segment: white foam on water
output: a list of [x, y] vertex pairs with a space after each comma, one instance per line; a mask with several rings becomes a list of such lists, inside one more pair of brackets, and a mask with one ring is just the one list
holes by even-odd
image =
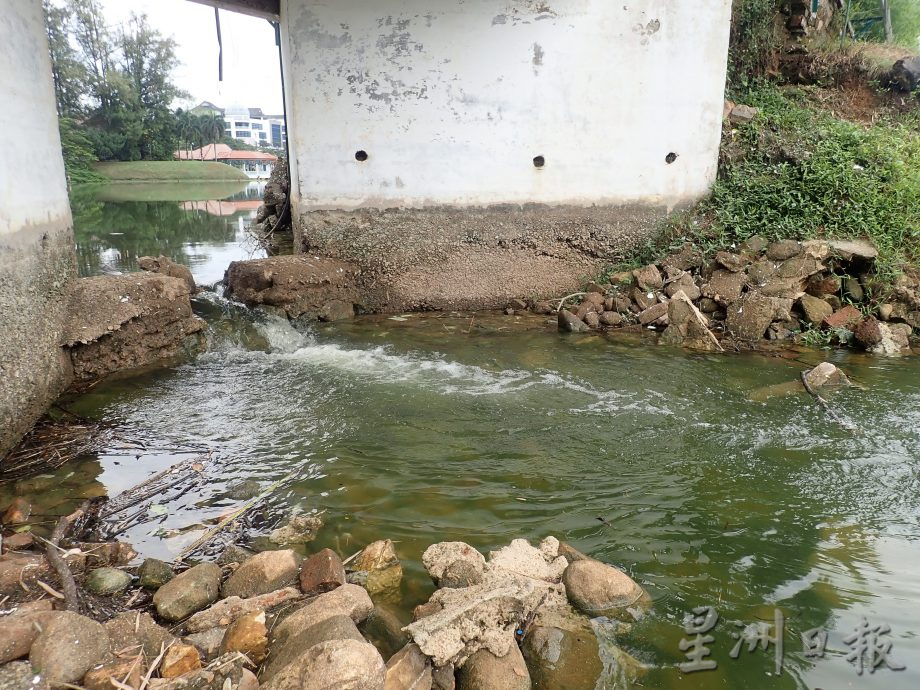
[[410, 382], [426, 390], [432, 390], [445, 395], [488, 396], [515, 394], [536, 387], [570, 391], [585, 396], [589, 401], [586, 406], [571, 410], [608, 415], [633, 411], [666, 415], [674, 414], [663, 403], [653, 404], [649, 390], [642, 394], [609, 390], [597, 390], [588, 383], [563, 376], [556, 372], [509, 369], [496, 371], [443, 359], [435, 353], [420, 353], [399, 354], [384, 346], [368, 348], [350, 348], [334, 343], [318, 343], [313, 335], [300, 333], [285, 318], [269, 317], [258, 327], [269, 343], [272, 351], [267, 356], [295, 364], [300, 364], [346, 372], [357, 379], [383, 384]]

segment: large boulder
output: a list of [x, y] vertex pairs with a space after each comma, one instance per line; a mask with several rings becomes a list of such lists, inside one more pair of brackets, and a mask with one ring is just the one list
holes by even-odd
[[356, 285], [357, 271], [355, 265], [335, 259], [299, 254], [232, 262], [225, 273], [224, 282], [228, 296], [251, 306], [266, 305], [283, 309], [291, 319], [305, 316], [318, 317], [326, 304], [333, 300], [339, 300], [350, 305], [358, 302], [358, 293]]
[[348, 569], [354, 573], [362, 573], [361, 582], [371, 595], [375, 595], [389, 592], [394, 593], [398, 590], [403, 574], [402, 568], [393, 544], [392, 540], [382, 540], [372, 543], [363, 549], [350, 565]]
[[220, 591], [223, 597], [237, 596], [245, 599], [278, 590], [296, 583], [301, 566], [302, 558], [292, 550], [266, 551], [255, 555], [243, 562], [224, 584]]
[[328, 548], [322, 550], [306, 559], [303, 563], [300, 571], [299, 580], [302, 591], [307, 594], [318, 594], [330, 591], [344, 584], [346, 576], [344, 567], [340, 558], [335, 552]]
[[827, 301], [811, 295], [805, 294], [799, 300], [799, 305], [802, 311], [806, 323], [815, 326], [821, 326], [826, 318], [830, 317], [833, 313], [833, 308]]
[[438, 587], [446, 587], [467, 586], [480, 583], [487, 564], [481, 553], [468, 544], [461, 542], [442, 542], [430, 545], [422, 555], [422, 564]]
[[713, 272], [707, 283], [702, 286], [702, 295], [712, 299], [721, 305], [726, 306], [738, 300], [747, 282], [747, 276], [743, 273], [738, 273], [720, 269]]
[[110, 641], [111, 650], [113, 654], [120, 652], [127, 649], [134, 650], [139, 648], [148, 661], [153, 661], [163, 649], [175, 641], [175, 637], [166, 629], [158, 625], [149, 614], [133, 611], [127, 611], [119, 614], [104, 624]]
[[776, 304], [771, 297], [765, 297], [756, 291], [752, 291], [747, 293], [739, 300], [728, 307], [725, 327], [727, 332], [740, 340], [753, 341], [762, 339], [773, 320], [776, 309]]
[[28, 655], [34, 642], [43, 630], [60, 613], [50, 610], [45, 611], [21, 612], [0, 618], [0, 664], [4, 664], [13, 660], [22, 658]]
[[54, 684], [64, 683], [77, 684], [92, 667], [106, 660], [109, 655], [109, 638], [105, 627], [96, 621], [72, 612], [61, 612], [48, 623], [32, 645], [29, 655], [29, 660], [34, 668]]
[[652, 604], [649, 596], [640, 586], [621, 570], [595, 560], [582, 560], [569, 564], [563, 576], [563, 582], [567, 596], [575, 607], [590, 617], [602, 616], [621, 617], [626, 613], [637, 619]]
[[432, 667], [430, 661], [415, 644], [408, 644], [389, 659], [386, 664], [386, 675], [385, 690], [431, 690], [433, 683]]
[[199, 632], [220, 626], [225, 626], [244, 615], [255, 612], [268, 611], [302, 598], [302, 594], [298, 588], [292, 587], [287, 587], [272, 592], [245, 599], [235, 596], [229, 597], [218, 602], [206, 609], [195, 614], [187, 620], [185, 626], [189, 633]]
[[378, 651], [368, 643], [352, 639], [342, 639], [323, 642], [312, 646], [262, 686], [263, 690], [385, 690], [386, 666]]
[[541, 549], [535, 549], [526, 539], [515, 539], [508, 545], [490, 553], [489, 558], [490, 567], [527, 575], [529, 577], [552, 583], [559, 583], [568, 564], [564, 557], [558, 555], [558, 540], [550, 536], [547, 541], [545, 550]]
[[478, 650], [485, 649], [497, 657], [505, 657], [519, 623], [532, 615], [537, 619], [550, 614], [575, 615], [566, 599], [564, 587], [554, 582], [565, 559], [560, 557], [558, 540], [546, 538], [537, 549], [521, 539], [512, 546], [494, 553], [492, 559], [483, 565], [470, 546], [455, 542], [430, 547], [423, 557], [423, 561], [435, 581], [443, 581], [458, 564], [474, 567], [479, 574], [474, 585], [438, 589], [426, 605], [417, 609], [416, 620], [405, 629], [426, 656], [431, 657], [436, 667], [452, 664], [461, 665]]
[[160, 362], [168, 362], [195, 350], [201, 345], [201, 333], [206, 323], [192, 313], [189, 287], [182, 279], [150, 273], [127, 274], [84, 278], [74, 282], [69, 308], [69, 320], [65, 325], [63, 343], [71, 358], [76, 381], [95, 380], [117, 371], [148, 366]]
[[879, 326], [880, 342], [871, 347], [870, 352], [881, 355], [898, 355], [909, 351], [910, 346], [909, 337], [912, 331], [911, 327], [906, 324], [880, 323]]
[[239, 652], [244, 654], [256, 665], [261, 664], [268, 652], [268, 643], [266, 621], [266, 614], [262, 612], [253, 612], [242, 616], [229, 625], [221, 642], [219, 653], [224, 654], [232, 652]]
[[833, 386], [850, 385], [850, 381], [843, 371], [831, 363], [827, 362], [823, 362], [805, 373], [804, 379], [812, 389], [816, 389], [827, 386]]
[[557, 321], [559, 330], [565, 332], [573, 332], [573, 333], [590, 331], [590, 327], [574, 314], [564, 309], [558, 311]]
[[535, 690], [580, 690], [584, 688], [595, 688], [604, 668], [599, 653], [597, 640], [593, 633], [583, 632], [574, 632], [555, 627], [534, 626], [528, 633], [524, 641], [523, 650], [534, 686]]
[[169, 582], [159, 588], [153, 598], [153, 602], [159, 616], [168, 621], [179, 621], [217, 601], [220, 587], [221, 568], [213, 563], [202, 563], [177, 576]]
[[286, 638], [280, 643], [273, 645], [270, 657], [262, 670], [261, 678], [264, 682], [270, 680], [296, 661], [298, 657], [314, 646], [321, 643], [336, 640], [356, 640], [361, 642], [365, 641], [351, 617], [343, 614], [338, 614], [322, 620]]
[[343, 615], [349, 616], [355, 624], [363, 622], [373, 611], [374, 605], [364, 588], [350, 584], [345, 584], [327, 593], [321, 595], [288, 616], [273, 629], [273, 642], [283, 642], [288, 638], [322, 621], [334, 616]]
[[498, 656], [485, 649], [477, 651], [459, 668], [459, 684], [462, 690], [531, 690], [531, 680], [526, 663], [517, 644], [512, 643], [508, 647], [508, 653]]

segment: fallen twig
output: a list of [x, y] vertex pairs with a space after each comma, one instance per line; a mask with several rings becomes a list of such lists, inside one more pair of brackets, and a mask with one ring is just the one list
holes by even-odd
[[559, 305], [556, 310], [557, 312], [561, 311], [562, 307], [563, 307], [564, 303], [570, 299], [573, 299], [577, 297], [582, 297], [587, 295], [587, 292], [578, 292], [564, 297], [559, 300]]
[[69, 515], [61, 517], [49, 538], [45, 553], [47, 559], [59, 577], [67, 610], [78, 613], [80, 612], [80, 606], [76, 584], [72, 572], [63, 557], [58, 551], [58, 545], [75, 521], [83, 516], [89, 506], [90, 501], [85, 501], [78, 509]]
[[292, 471], [283, 478], [273, 483], [257, 496], [249, 500], [245, 504], [222, 520], [215, 526], [207, 531], [194, 542], [180, 552], [173, 563], [178, 563], [209, 541], [220, 532], [229, 524], [233, 522], [242, 516], [269, 496], [278, 488], [292, 479], [296, 471]]
[[801, 380], [806, 390], [836, 423], [846, 430], [852, 433], [858, 433], [858, 429], [854, 425], [840, 417], [830, 406], [827, 402], [810, 384], [806, 378], [810, 370], [801, 371]]

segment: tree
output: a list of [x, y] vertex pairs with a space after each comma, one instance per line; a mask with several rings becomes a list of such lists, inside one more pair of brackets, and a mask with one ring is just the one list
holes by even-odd
[[83, 126], [99, 160], [158, 160], [171, 158], [179, 137], [179, 126], [171, 106], [173, 101], [187, 95], [173, 83], [172, 74], [178, 65], [175, 41], [162, 35], [150, 26], [145, 15], [133, 15], [124, 26], [111, 28], [106, 25], [100, 0], [68, 0], [64, 10], [52, 0], [44, 0], [47, 19], [47, 27], [59, 113], [75, 119], [74, 126]]
[[[201, 141], [207, 144], [217, 144], [223, 136], [225, 128], [225, 124], [223, 118], [219, 115], [212, 112], [199, 115], [199, 129], [201, 136]], [[214, 151], [214, 157], [216, 161], [216, 145]]]
[[96, 160], [93, 143], [87, 135], [85, 131], [74, 119], [67, 117], [60, 117], [59, 124], [63, 157], [69, 183], [101, 182], [105, 179], [91, 169]]
[[82, 63], [87, 73], [87, 84], [90, 96], [97, 101], [102, 110], [110, 108], [114, 90], [109, 78], [114, 50], [114, 45], [112, 36], [105, 23], [100, 0], [69, 0], [66, 10], [72, 19], [72, 35], [80, 49]]
[[71, 23], [70, 14], [63, 9], [53, 4], [48, 0], [43, 0], [43, 8], [45, 15], [46, 30], [52, 61], [52, 75], [59, 117], [73, 117], [82, 113], [84, 106], [81, 98], [86, 89], [87, 73], [70, 41], [69, 34]]

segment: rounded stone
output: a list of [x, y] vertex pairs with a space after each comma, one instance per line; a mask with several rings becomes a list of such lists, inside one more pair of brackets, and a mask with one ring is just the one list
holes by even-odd
[[532, 686], [528, 669], [519, 647], [515, 643], [510, 645], [509, 652], [503, 657], [498, 657], [487, 650], [482, 649], [474, 653], [462, 666], [459, 673], [459, 686], [464, 690], [530, 690]]
[[49, 622], [32, 646], [29, 656], [30, 663], [38, 670], [53, 684], [67, 683], [74, 684], [79, 683], [88, 670], [105, 660], [109, 652], [109, 636], [104, 626], [84, 616], [70, 612], [62, 612]]
[[127, 573], [119, 569], [107, 567], [92, 570], [84, 582], [84, 587], [91, 592], [100, 595], [111, 595], [122, 591], [128, 587], [132, 580], [131, 576]]
[[152, 558], [147, 558], [138, 570], [139, 581], [139, 585], [144, 588], [150, 590], [157, 590], [175, 577], [175, 573], [168, 564], [160, 560]]
[[646, 592], [625, 573], [618, 569], [595, 560], [580, 560], [572, 563], [567, 567], [563, 575], [563, 583], [570, 602], [578, 609], [590, 616], [613, 615], [634, 607], [645, 608], [651, 603]]
[[352, 639], [342, 639], [323, 642], [312, 646], [294, 662], [287, 666], [266, 685], [274, 690], [327, 690], [331, 688], [339, 688], [350, 690], [385, 690], [386, 667], [378, 651], [368, 643]]
[[157, 590], [153, 602], [160, 617], [169, 621], [178, 621], [206, 607], [217, 600], [220, 586], [221, 568], [213, 563], [202, 563], [177, 576]]

